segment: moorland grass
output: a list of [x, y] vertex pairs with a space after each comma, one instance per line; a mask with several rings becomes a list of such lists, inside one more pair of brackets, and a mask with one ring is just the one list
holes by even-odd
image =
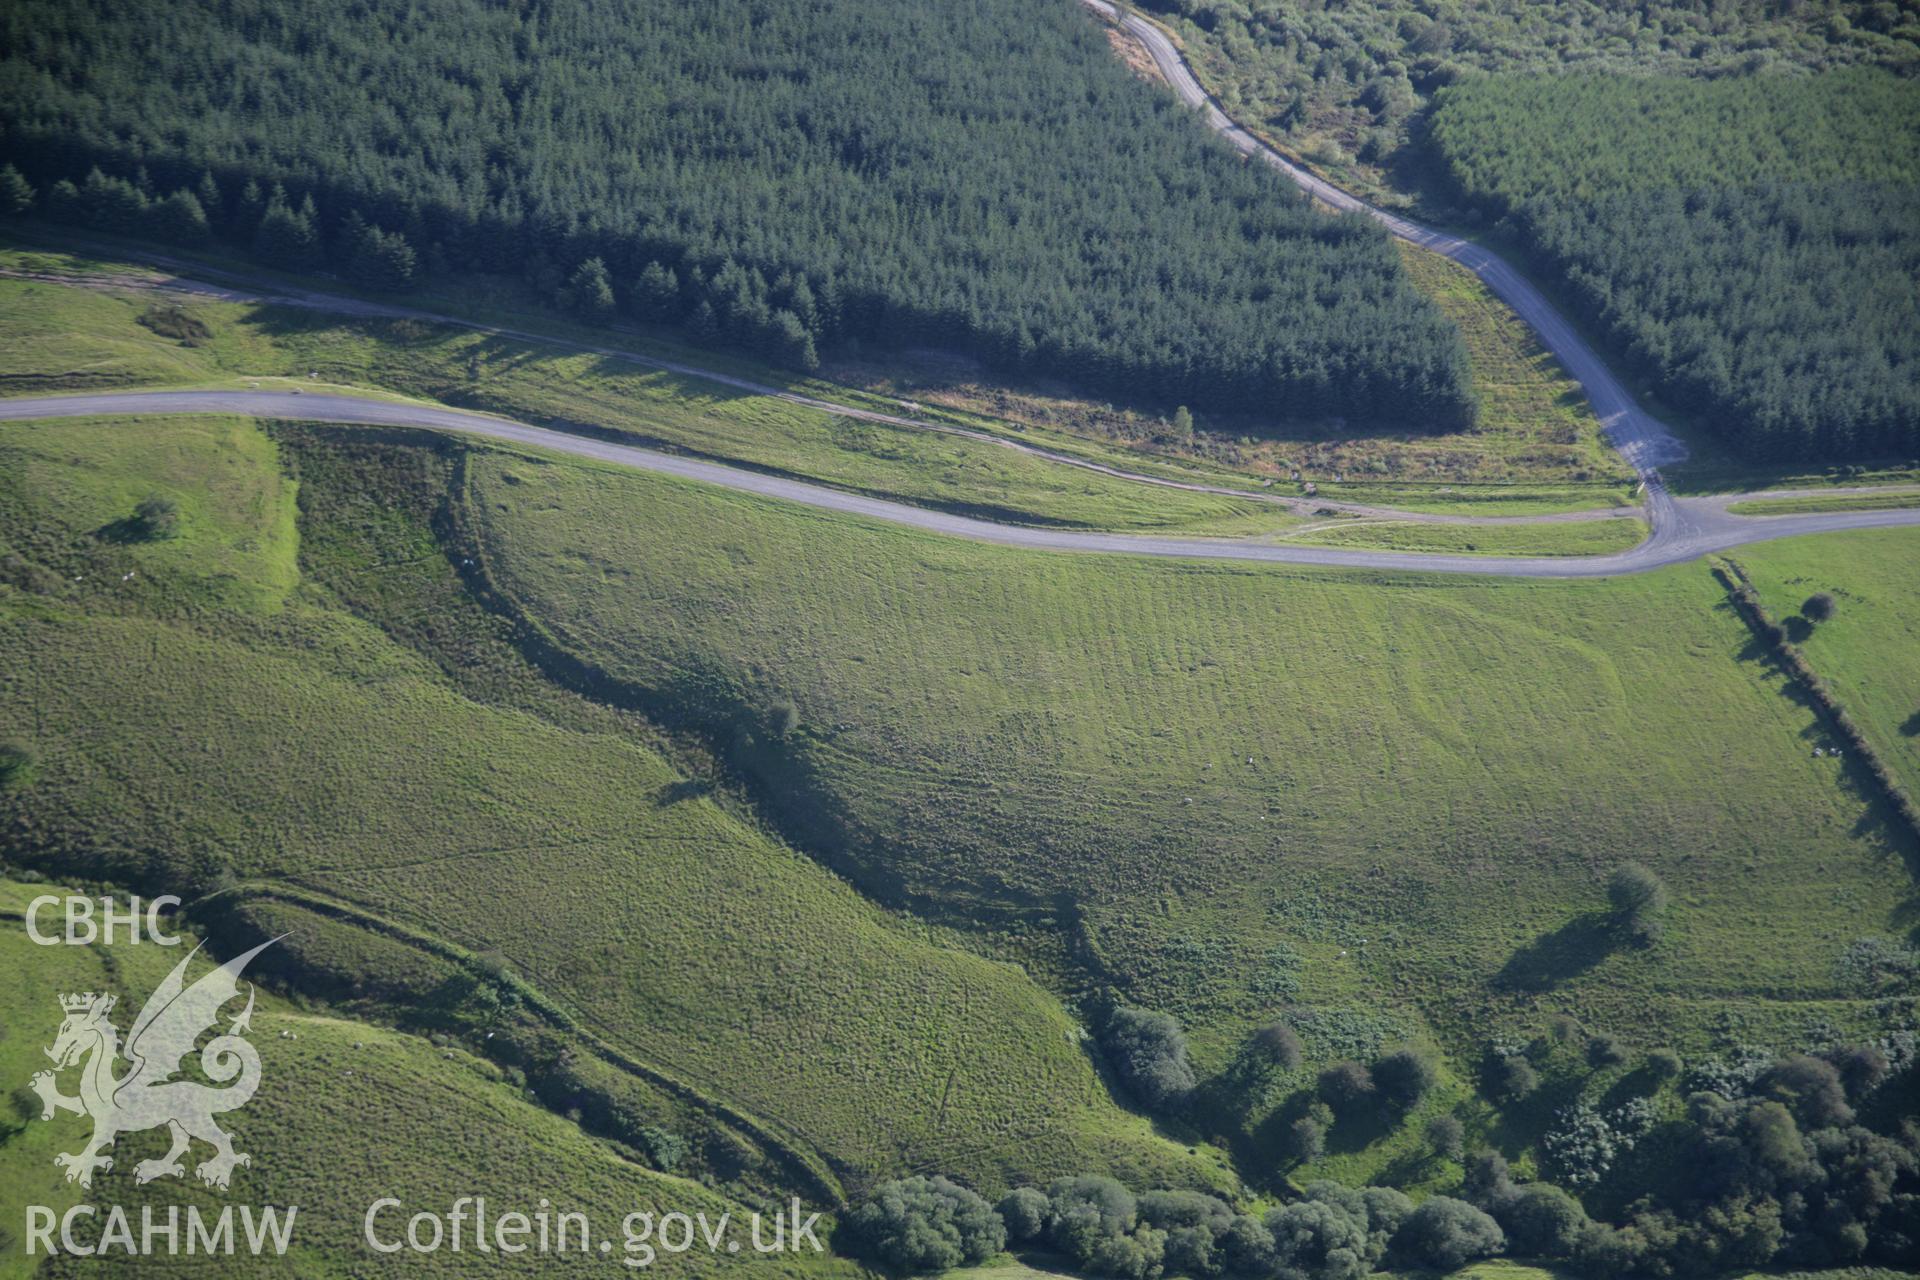
[[[1821, 675], [1895, 775], [1912, 792], [1920, 789], [1920, 666], [1913, 659], [1920, 628], [1920, 535], [1908, 530], [1850, 532], [1782, 540], [1741, 549], [1735, 556], [1771, 613], [1788, 626], [1789, 632], [1815, 671]], [[1837, 603], [1832, 617], [1809, 627], [1800, 612], [1803, 602], [1818, 592], [1831, 592]]]
[[[1293, 522], [1283, 510], [1254, 500], [1142, 484], [1050, 461], [988, 442], [845, 417], [596, 354], [418, 321], [356, 318], [288, 307], [200, 300], [182, 304], [212, 335], [191, 348], [140, 325], [153, 299], [37, 280], [0, 279], [0, 384], [14, 395], [168, 385], [246, 385], [248, 380], [314, 376], [329, 384], [378, 388], [564, 427], [584, 427], [850, 489], [1022, 523], [1111, 528], [1203, 528], [1211, 532], [1255, 532], [1283, 528]], [[1125, 464], [1110, 451], [1092, 460]], [[1066, 447], [1085, 453], [1092, 446], [1069, 440]], [[31, 267], [39, 255], [13, 254]]]
[[[361, 1237], [362, 1215], [383, 1195], [405, 1200], [403, 1216], [424, 1208], [443, 1214], [460, 1195], [485, 1195], [497, 1213], [517, 1206], [531, 1212], [544, 1194], [559, 1207], [586, 1212], [597, 1233], [613, 1233], [618, 1257], [620, 1221], [636, 1210], [732, 1213], [744, 1223], [749, 1208], [689, 1179], [655, 1173], [533, 1102], [509, 1074], [463, 1047], [307, 1009], [260, 991], [250, 1035], [262, 1058], [262, 1087], [247, 1105], [223, 1118], [239, 1149], [253, 1156], [223, 1195], [192, 1179], [192, 1161], [208, 1154], [196, 1146], [185, 1177], [135, 1186], [133, 1164], [164, 1151], [164, 1134], [155, 1130], [121, 1137], [91, 1194], [65, 1183], [50, 1159], [55, 1151], [77, 1151], [90, 1129], [84, 1118], [63, 1114], [46, 1123], [16, 1104], [0, 1121], [0, 1187], [10, 1208], [39, 1203], [60, 1212], [80, 1200], [125, 1206], [138, 1229], [140, 1207], [194, 1206], [211, 1219], [226, 1204], [299, 1206], [290, 1257], [302, 1276], [362, 1275], [372, 1255]], [[0, 988], [0, 1066], [18, 1082], [47, 1065], [40, 1053], [60, 1024], [57, 994], [109, 990], [121, 999], [114, 1021], [124, 1030], [152, 991], [197, 939], [185, 946], [39, 947], [27, 939], [16, 912], [4, 912], [0, 960], [13, 979]], [[748, 1270], [786, 1278], [859, 1275], [861, 1269], [826, 1254], [743, 1259], [702, 1249], [675, 1260], [676, 1273], [716, 1275]], [[223, 1276], [259, 1274], [261, 1264], [244, 1255], [232, 1258], [111, 1258], [51, 1264], [55, 1274]], [[545, 1275], [564, 1260], [469, 1249], [406, 1257], [406, 1275]], [[39, 1260], [26, 1258], [18, 1221], [8, 1221], [0, 1275], [49, 1274]], [[8, 883], [9, 899], [65, 888]], [[597, 1254], [564, 1262], [605, 1268], [607, 1260]]]
[[[1129, 1168], [1156, 1180], [1215, 1182], [1228, 1176], [1207, 1156], [1195, 1159], [1113, 1104], [1080, 1042], [1077, 1021], [1026, 975], [870, 905], [845, 883], [774, 840], [662, 755], [662, 739], [641, 722], [548, 690], [487, 627], [462, 620], [460, 587], [426, 522], [378, 478], [393, 459], [373, 457], [359, 480], [306, 467], [297, 486], [278, 469], [291, 461], [254, 428], [177, 418], [141, 425], [81, 420], [0, 428], [9, 459], [0, 539], [25, 567], [0, 589], [0, 718], [29, 738], [42, 760], [36, 782], [6, 798], [10, 842], [45, 865], [172, 885], [264, 880], [328, 894], [505, 963], [617, 1047], [797, 1136], [856, 1188], [871, 1172], [923, 1166], [969, 1173], [984, 1184], [1093, 1167]], [[176, 474], [197, 462], [209, 491], [230, 483], [262, 500], [219, 504], [222, 523], [189, 513], [194, 538], [129, 547], [94, 535], [125, 503], [92, 458], [133, 474]], [[290, 592], [281, 578], [302, 536], [287, 516], [297, 495], [319, 532]], [[222, 575], [207, 575], [202, 551], [218, 531], [253, 546]], [[338, 968], [352, 970], [373, 952], [348, 951]], [[319, 500], [333, 483], [346, 488], [331, 507]]]
[[[1033, 553], [939, 539], [647, 477], [491, 452], [473, 456], [466, 504], [492, 579], [551, 642], [698, 718], [735, 726], [790, 701], [799, 727], [776, 747], [744, 754], [775, 810], [802, 824], [798, 835], [869, 889], [954, 920], [972, 920], [1014, 954], [1043, 955], [1064, 934], [1073, 957], [1066, 976], [1182, 1018], [1205, 1071], [1233, 1071], [1248, 1033], [1277, 1016], [1296, 1020], [1314, 1063], [1432, 1034], [1468, 1076], [1489, 1036], [1528, 1035], [1555, 1009], [1647, 1048], [1666, 1041], [1694, 1054], [1878, 1027], [1879, 1014], [1839, 982], [1835, 964], [1852, 938], [1892, 928], [1912, 899], [1911, 850], [1852, 773], [1807, 759], [1813, 716], [1758, 652], [1704, 565], [1597, 583], [1493, 582]], [[1675, 891], [1667, 937], [1651, 951], [1622, 946], [1605, 924], [1603, 878], [1628, 857], [1655, 867]], [[1276, 1117], [1304, 1083], [1248, 1071], [1231, 1115], [1259, 1160], [1275, 1159]], [[1543, 1110], [1502, 1139], [1521, 1148]], [[1370, 1132], [1349, 1151], [1390, 1149]]]
[[1731, 503], [1726, 509], [1733, 514], [1757, 516], [1847, 511], [1901, 509], [1920, 506], [1920, 492], [1895, 492], [1891, 493], [1859, 493], [1760, 499]]
[[1418, 552], [1461, 552], [1494, 555], [1588, 556], [1625, 552], [1646, 539], [1649, 527], [1642, 519], [1624, 518], [1554, 522], [1526, 525], [1464, 525], [1385, 520], [1308, 526], [1298, 532], [1284, 535], [1282, 540], [1345, 547], [1365, 547]]
[[[395, 390], [544, 420], [621, 430], [682, 448], [843, 485], [1038, 523], [1079, 523], [1107, 527], [1277, 527], [1286, 517], [1269, 506], [1226, 497], [1148, 488], [951, 436], [836, 418], [703, 382], [675, 379], [604, 357], [568, 353], [568, 338], [608, 340], [510, 313], [513, 324], [555, 329], [555, 344], [519, 342], [416, 321], [353, 320], [301, 311], [198, 300], [182, 308], [212, 333], [195, 348], [183, 348], [137, 324], [154, 301], [40, 280], [0, 280], [0, 373], [22, 392], [320, 373], [334, 382]], [[1188, 451], [1158, 438], [1166, 422], [1058, 396], [947, 395], [913, 385], [906, 393], [927, 400], [920, 417], [1036, 444], [1084, 460], [1171, 478], [1253, 490], [1267, 477], [1293, 495], [1290, 471], [1300, 467], [1330, 495], [1437, 510], [1522, 514], [1623, 504], [1630, 476], [1603, 442], [1580, 393], [1515, 316], [1468, 273], [1431, 255], [1420, 255], [1413, 274], [1461, 329], [1472, 353], [1476, 394], [1487, 407], [1479, 425], [1469, 433], [1383, 432], [1345, 439], [1336, 428], [1316, 440], [1228, 423]], [[50, 250], [4, 250], [0, 268], [56, 277], [150, 272]], [[715, 366], [799, 391], [899, 413], [897, 400], [714, 358]], [[622, 336], [640, 351], [655, 348], [650, 334]], [[667, 354], [700, 364], [703, 353], [669, 348]]]

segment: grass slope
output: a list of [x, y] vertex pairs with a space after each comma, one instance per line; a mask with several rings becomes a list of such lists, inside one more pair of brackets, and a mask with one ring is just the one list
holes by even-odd
[[20, 393], [161, 385], [245, 385], [245, 379], [316, 375], [325, 382], [377, 388], [566, 427], [589, 427], [706, 456], [861, 491], [1023, 523], [1116, 528], [1198, 528], [1227, 533], [1282, 528], [1292, 522], [1283, 511], [1253, 501], [1145, 485], [1059, 464], [990, 443], [852, 419], [605, 357], [412, 320], [359, 319], [267, 305], [195, 301], [184, 308], [212, 331], [202, 345], [188, 348], [137, 323], [157, 300], [37, 281], [0, 278], [0, 387]]
[[[1026, 977], [877, 911], [839, 880], [772, 840], [662, 756], [660, 739], [641, 722], [548, 690], [472, 612], [401, 484], [381, 488], [384, 456], [320, 518], [329, 476], [309, 469], [300, 501], [328, 525], [294, 577], [296, 486], [279, 473], [274, 447], [246, 423], [173, 420], [9, 425], [0, 431], [0, 532], [10, 579], [0, 590], [0, 718], [30, 740], [43, 758], [37, 783], [6, 803], [10, 842], [52, 863], [174, 884], [223, 875], [314, 890], [477, 952], [494, 952], [617, 1048], [762, 1118], [857, 1182], [873, 1171], [923, 1165], [970, 1172], [984, 1182], [1112, 1164], [1151, 1178], [1212, 1181], [1221, 1175], [1112, 1105], [1061, 1006]], [[202, 500], [186, 510], [179, 539], [127, 546], [96, 537], [139, 491], [125, 476]], [[399, 641], [425, 631], [461, 648], [425, 654]], [[319, 950], [363, 945], [320, 938]], [[333, 956], [352, 972], [364, 955]]]
[[[185, 308], [212, 331], [197, 348], [185, 348], [135, 323], [155, 303], [151, 294], [101, 294], [100, 279], [151, 279], [152, 272], [92, 257], [32, 250], [0, 250], [0, 270], [97, 282], [85, 290], [42, 279], [0, 279], [0, 387], [23, 393], [125, 386], [192, 385], [314, 373], [344, 384], [392, 390], [547, 421], [622, 431], [677, 448], [855, 488], [1026, 522], [1236, 532], [1283, 528], [1293, 522], [1270, 505], [1119, 481], [970, 440], [840, 418], [567, 350], [567, 340], [605, 343], [608, 337], [526, 314], [524, 298], [490, 291], [488, 279], [424, 300], [430, 308], [555, 334], [555, 344], [505, 342], [434, 325], [321, 318], [287, 309], [192, 301]], [[1202, 419], [1193, 441], [1176, 440], [1166, 419], [1077, 398], [1063, 388], [1008, 388], [962, 360], [903, 358], [881, 369], [857, 364], [832, 368], [836, 383], [811, 380], [665, 341], [656, 332], [621, 334], [620, 344], [817, 396], [898, 413], [907, 399], [919, 418], [1024, 441], [1091, 462], [1181, 480], [1301, 496], [1312, 481], [1324, 495], [1418, 509], [1504, 516], [1622, 504], [1630, 500], [1630, 477], [1600, 438], [1598, 424], [1571, 383], [1516, 317], [1469, 274], [1432, 254], [1411, 255], [1412, 278], [1459, 328], [1469, 348], [1482, 417], [1471, 432], [1370, 431], [1292, 438], [1252, 421]]]
[[[697, 715], [751, 718], [784, 699], [798, 707], [799, 729], [749, 762], [814, 844], [871, 887], [974, 922], [1017, 954], [1069, 954], [1068, 972], [1187, 1021], [1206, 1068], [1231, 1069], [1249, 1030], [1292, 1006], [1317, 1060], [1433, 1033], [1467, 1070], [1487, 1035], [1527, 1033], [1555, 1009], [1639, 1041], [1706, 1053], [1745, 1040], [1795, 1042], [1817, 1025], [1874, 1026], [1877, 1015], [1836, 983], [1835, 960], [1861, 929], [1891, 929], [1913, 897], [1905, 844], [1849, 773], [1813, 765], [1804, 749], [1811, 718], [1758, 656], [1704, 565], [1604, 583], [1472, 582], [1026, 553], [936, 539], [629, 474], [488, 455], [474, 459], [468, 499], [490, 573], [561, 646]], [[1603, 927], [1601, 880], [1627, 857], [1653, 865], [1676, 891], [1669, 938], [1651, 953], [1616, 950]], [[1254, 1133], [1304, 1079], [1255, 1081], [1244, 1124]]]
[[[287, 1265], [302, 1276], [362, 1276], [379, 1258], [362, 1241], [362, 1216], [375, 1200], [389, 1195], [407, 1202], [399, 1218], [425, 1208], [443, 1214], [459, 1195], [485, 1195], [497, 1213], [551, 1196], [556, 1208], [585, 1212], [597, 1233], [613, 1233], [617, 1258], [623, 1217], [637, 1210], [732, 1213], [744, 1222], [748, 1208], [692, 1181], [649, 1171], [537, 1105], [496, 1066], [461, 1049], [436, 1047], [423, 1038], [303, 1009], [261, 992], [251, 1034], [263, 1062], [262, 1087], [251, 1102], [225, 1119], [239, 1149], [254, 1155], [223, 1195], [191, 1178], [134, 1185], [133, 1164], [165, 1150], [164, 1134], [153, 1131], [122, 1137], [112, 1152], [116, 1166], [86, 1194], [64, 1182], [51, 1154], [79, 1150], [89, 1122], [64, 1113], [43, 1124], [37, 1100], [21, 1088], [0, 1124], [0, 1186], [10, 1213], [31, 1202], [62, 1211], [80, 1201], [125, 1206], [138, 1230], [140, 1206], [194, 1205], [210, 1220], [226, 1204], [299, 1206]], [[15, 1082], [48, 1065], [39, 1052], [59, 1027], [59, 993], [112, 990], [121, 999], [115, 1020], [123, 1029], [188, 947], [36, 947], [20, 926], [20, 907], [32, 896], [65, 888], [0, 882], [0, 961], [15, 978], [0, 991], [0, 1069]], [[28, 1260], [19, 1220], [9, 1220], [0, 1275], [253, 1275], [275, 1266], [246, 1257]], [[608, 1264], [603, 1257], [482, 1254], [469, 1248], [461, 1253], [405, 1254], [407, 1275], [527, 1275]], [[702, 1250], [675, 1260], [675, 1272], [705, 1276], [747, 1272], [796, 1278], [858, 1275], [860, 1269], [828, 1255], [750, 1259]]]
[[1735, 514], [1754, 516], [1846, 511], [1901, 509], [1920, 506], [1920, 492], [1896, 492], [1880, 494], [1858, 493], [1766, 499], [1731, 503], [1726, 510]]
[[1560, 522], [1516, 526], [1504, 525], [1481, 526], [1397, 520], [1372, 520], [1310, 526], [1287, 536], [1283, 540], [1347, 547], [1366, 547], [1425, 552], [1464, 552], [1497, 555], [1545, 555], [1588, 556], [1628, 551], [1648, 537], [1648, 526], [1642, 519], [1622, 518]]
[[1885, 530], [1793, 539], [1742, 549], [1736, 557], [1776, 619], [1798, 616], [1802, 602], [1817, 591], [1831, 592], [1838, 600], [1835, 616], [1798, 641], [1809, 662], [1832, 685], [1838, 697], [1909, 790], [1920, 790], [1920, 666], [1911, 660], [1920, 626], [1920, 536], [1909, 530]]

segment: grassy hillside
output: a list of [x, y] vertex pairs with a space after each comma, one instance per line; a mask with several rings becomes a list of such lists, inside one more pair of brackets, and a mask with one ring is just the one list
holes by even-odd
[[[628, 475], [484, 455], [469, 470], [469, 508], [493, 580], [555, 643], [694, 718], [760, 724], [767, 707], [792, 702], [795, 731], [738, 756], [809, 844], [872, 890], [981, 927], [1016, 954], [1068, 955], [1062, 980], [1109, 987], [1188, 1022], [1207, 1068], [1229, 1068], [1251, 1029], [1291, 1008], [1317, 1060], [1437, 1034], [1466, 1077], [1487, 1037], [1529, 1034], [1557, 1010], [1646, 1046], [1668, 1039], [1689, 1053], [1722, 1052], [1743, 1041], [1791, 1043], [1819, 1025], [1874, 1026], [1833, 972], [1842, 949], [1865, 928], [1893, 928], [1912, 893], [1907, 846], [1845, 771], [1809, 768], [1803, 741], [1811, 718], [1760, 661], [1704, 565], [1602, 584], [1482, 583], [1028, 554], [938, 540]], [[1651, 952], [1615, 949], [1601, 924], [1604, 875], [1629, 856], [1655, 867], [1676, 891], [1669, 938]], [[1260, 1081], [1243, 1119], [1252, 1132], [1305, 1078]]]
[[1727, 509], [1734, 514], [1756, 516], [1845, 511], [1901, 509], [1920, 505], [1920, 492], [1902, 491], [1885, 493], [1857, 493], [1765, 499], [1731, 503]]
[[[1247, 489], [1248, 498], [1148, 485], [952, 434], [854, 419], [549, 343], [515, 340], [411, 320], [356, 319], [291, 308], [0, 277], [0, 387], [20, 394], [162, 386], [308, 387], [321, 382], [478, 408], [569, 429], [588, 429], [862, 492], [1018, 523], [1234, 536], [1286, 534], [1325, 523], [1255, 499], [1256, 494], [1327, 498], [1494, 517], [1606, 506], [1627, 502], [1630, 486], [1578, 391], [1514, 317], [1457, 267], [1424, 253], [1413, 264], [1474, 346], [1476, 392], [1489, 407], [1482, 425], [1469, 433], [1425, 437], [1412, 433], [1287, 442], [1226, 439], [1203, 431], [1190, 442], [1175, 441], [1162, 421], [1068, 417], [1049, 429], [1061, 402], [1014, 404], [1024, 418], [1011, 422], [977, 417], [978, 403], [964, 396], [931, 419], [1031, 444], [1088, 462], [1185, 482]], [[1615, 527], [1336, 531], [1337, 540], [1428, 549], [1590, 554], [1637, 542], [1632, 524]], [[0, 254], [0, 269], [80, 281], [88, 270], [138, 279], [140, 269], [85, 257], [20, 250]], [[187, 345], [142, 323], [176, 311], [206, 330]], [[801, 382], [795, 390], [862, 401], [861, 393]]]
[[[815, 409], [569, 349], [414, 321], [356, 319], [285, 307], [199, 300], [180, 305], [141, 291], [109, 292], [40, 281], [0, 278], [0, 380], [15, 394], [172, 385], [247, 385], [254, 380], [292, 377], [387, 390], [564, 426], [610, 431], [648, 442], [865, 492], [1022, 523], [1249, 532], [1287, 527], [1290, 517], [1272, 505], [1121, 480], [975, 440], [835, 416]], [[199, 322], [208, 332], [187, 345], [144, 326], [140, 318], [171, 307]], [[20, 252], [3, 260], [15, 270], [71, 270], [76, 259]], [[1092, 450], [1090, 459], [1126, 467], [1119, 450]], [[1255, 486], [1251, 477], [1201, 475], [1202, 479]]]
[[[1212, 1180], [1221, 1175], [1112, 1105], [1060, 1004], [1022, 974], [873, 908], [844, 883], [762, 833], [693, 756], [679, 766], [643, 719], [556, 690], [525, 665], [502, 626], [467, 599], [429, 527], [458, 455], [411, 447], [356, 455], [310, 447], [298, 486], [282, 473], [298, 459], [242, 421], [12, 423], [0, 431], [0, 564], [0, 717], [41, 756], [37, 781], [3, 800], [8, 844], [40, 863], [155, 885], [240, 888], [259, 928], [292, 917], [310, 941], [288, 947], [303, 967], [378, 1006], [382, 994], [477, 1031], [513, 1019], [448, 987], [416, 945], [392, 942], [389, 926], [489, 957], [652, 1080], [741, 1113], [734, 1120], [857, 1183], [873, 1171], [925, 1164], [967, 1172], [990, 1185], [1009, 1176], [1118, 1165], [1149, 1179]], [[180, 533], [163, 541], [119, 541], [109, 532], [140, 496], [156, 492], [180, 501]], [[345, 904], [349, 927], [272, 903], [275, 886]]]
[[[64, 1182], [50, 1156], [80, 1149], [91, 1122], [68, 1114], [42, 1123], [37, 1100], [21, 1088], [0, 1126], [0, 1183], [9, 1212], [0, 1275], [253, 1275], [273, 1267], [250, 1258], [29, 1261], [16, 1212], [29, 1202], [63, 1210], [82, 1199], [126, 1206], [138, 1230], [139, 1206], [193, 1205], [210, 1218], [225, 1204], [298, 1206], [290, 1258], [301, 1276], [362, 1276], [374, 1256], [361, 1239], [362, 1217], [374, 1200], [386, 1195], [443, 1214], [459, 1195], [485, 1195], [498, 1212], [514, 1206], [531, 1211], [543, 1193], [558, 1207], [580, 1211], [621, 1250], [620, 1223], [635, 1210], [733, 1213], [744, 1221], [749, 1208], [689, 1179], [654, 1173], [535, 1104], [503, 1070], [465, 1050], [361, 1022], [308, 1011], [262, 992], [255, 1007], [252, 1037], [264, 1063], [261, 1089], [247, 1106], [225, 1118], [237, 1148], [254, 1156], [222, 1195], [189, 1178], [134, 1185], [134, 1163], [163, 1153], [166, 1136], [154, 1131], [122, 1137], [114, 1149], [115, 1168], [99, 1176], [90, 1197]], [[60, 1025], [56, 995], [78, 991], [115, 992], [121, 1000], [115, 1019], [123, 1029], [187, 948], [34, 946], [19, 924], [27, 898], [59, 888], [0, 882], [0, 959], [14, 978], [0, 995], [0, 1065], [14, 1082], [47, 1065], [40, 1053]], [[460, 1254], [406, 1255], [408, 1275], [527, 1275], [608, 1265], [604, 1257], [518, 1258], [469, 1250]], [[676, 1270], [704, 1276], [748, 1272], [788, 1277], [855, 1275], [859, 1270], [829, 1255], [773, 1258], [710, 1255], [703, 1249], [676, 1261]]]
[[1809, 662], [1833, 687], [1838, 698], [1909, 790], [1920, 790], [1920, 671], [1910, 659], [1915, 634], [1920, 634], [1920, 540], [1912, 532], [1889, 530], [1786, 540], [1742, 550], [1736, 557], [1776, 619], [1797, 618], [1804, 600], [1818, 592], [1830, 592], [1836, 599], [1835, 615], [1798, 639], [1804, 624], [1793, 629]]

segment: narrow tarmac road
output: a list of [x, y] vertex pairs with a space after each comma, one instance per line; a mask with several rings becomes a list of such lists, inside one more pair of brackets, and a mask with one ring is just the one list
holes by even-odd
[[[1104, 0], [1082, 0], [1091, 9], [1117, 24], [1142, 45], [1181, 100], [1202, 111], [1208, 125], [1237, 149], [1276, 168], [1318, 200], [1340, 211], [1363, 214], [1383, 224], [1393, 235], [1454, 260], [1475, 273], [1538, 334], [1542, 342], [1581, 385], [1615, 449], [1652, 488], [1659, 466], [1684, 460], [1688, 449], [1665, 425], [1645, 411], [1546, 298], [1504, 260], [1484, 247], [1379, 209], [1304, 170], [1235, 123], [1204, 90], [1171, 40], [1155, 25]], [[1650, 495], [1649, 514], [1657, 531], [1668, 512], [1661, 510], [1662, 489]]]
[[1512, 557], [1410, 553], [1040, 529], [1000, 524], [840, 491], [816, 485], [441, 406], [297, 392], [187, 390], [0, 399], [0, 421], [164, 414], [209, 414], [423, 428], [478, 436], [725, 487], [733, 490], [978, 541], [1032, 549], [1093, 552], [1182, 559], [1247, 561], [1366, 569], [1531, 578], [1591, 578], [1643, 572], [1745, 544], [1805, 533], [1920, 525], [1920, 509], [1755, 517], [1730, 516], [1711, 499], [1674, 500], [1651, 478], [1649, 499], [1657, 493], [1667, 515], [1648, 540], [1626, 553], [1582, 558]]

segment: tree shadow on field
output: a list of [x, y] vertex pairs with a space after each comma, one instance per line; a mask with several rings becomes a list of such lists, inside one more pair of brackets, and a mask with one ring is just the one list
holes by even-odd
[[1591, 970], [1615, 948], [1617, 938], [1605, 913], [1591, 912], [1577, 917], [1515, 952], [1496, 976], [1496, 985], [1508, 990], [1546, 991]]
[[1900, 724], [1898, 731], [1904, 736], [1911, 737], [1920, 736], [1920, 711], [1916, 711]]

